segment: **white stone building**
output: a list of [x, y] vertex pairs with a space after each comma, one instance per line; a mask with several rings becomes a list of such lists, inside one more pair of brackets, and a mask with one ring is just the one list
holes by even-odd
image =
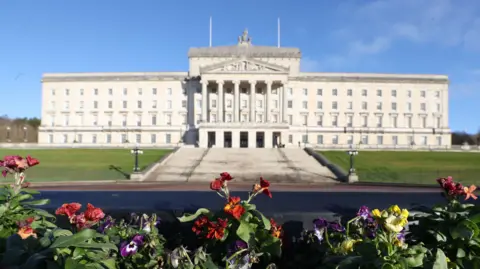
[[189, 54], [189, 72], [87, 73], [66, 73], [44, 74], [42, 80], [42, 123], [39, 135], [39, 144], [52, 145], [77, 143], [85, 145], [119, 146], [125, 143], [136, 143], [146, 146], [174, 146], [180, 143], [202, 147], [273, 147], [278, 144], [297, 147], [301, 144], [322, 147], [338, 147], [361, 144], [366, 147], [415, 147], [448, 148], [451, 143], [448, 119], [448, 77], [443, 75], [415, 75], [348, 73], [312, 73], [300, 72], [301, 51], [297, 48], [255, 46], [251, 42], [246, 31], [235, 46], [191, 48]]

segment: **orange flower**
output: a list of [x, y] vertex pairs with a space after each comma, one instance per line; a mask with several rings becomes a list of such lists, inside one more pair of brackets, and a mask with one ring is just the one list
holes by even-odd
[[281, 238], [283, 230], [281, 226], [278, 226], [276, 222], [272, 219], [270, 219], [271, 228], [271, 232], [274, 237]]
[[218, 218], [216, 223], [210, 222], [210, 226], [208, 227], [208, 231], [206, 237], [206, 238], [211, 239], [215, 239], [220, 240], [224, 237], [225, 233], [225, 228], [226, 228], [228, 224], [228, 220], [226, 219], [224, 219]]
[[70, 218], [72, 218], [75, 214], [81, 207], [81, 204], [77, 203], [65, 203], [59, 208], [55, 211], [55, 214], [58, 215], [65, 215], [69, 217]]
[[35, 239], [37, 236], [33, 228], [26, 226], [23, 227], [19, 228], [18, 232], [17, 233], [22, 239], [26, 239], [31, 236], [33, 236]]
[[477, 197], [474, 193], [477, 187], [473, 185], [469, 186], [471, 187], [464, 187], [464, 191], [466, 196], [465, 199], [466, 200], [470, 199], [468, 198], [473, 198], [475, 201], [477, 198]]
[[240, 219], [243, 214], [245, 213], [245, 209], [240, 203], [240, 198], [238, 197], [230, 197], [228, 202], [225, 206], [223, 211], [233, 216], [234, 218], [239, 219]]
[[204, 226], [211, 224], [206, 216], [201, 216], [195, 221], [193, 227], [192, 226], [192, 231], [196, 233], [198, 236], [203, 230]]

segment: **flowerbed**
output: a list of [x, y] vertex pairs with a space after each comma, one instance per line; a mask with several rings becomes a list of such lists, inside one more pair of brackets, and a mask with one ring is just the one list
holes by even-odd
[[[210, 189], [225, 200], [218, 210], [200, 208], [195, 213], [182, 216], [177, 220], [191, 225], [190, 235], [197, 236], [194, 242], [184, 241], [180, 235], [173, 240], [166, 240], [161, 231], [162, 222], [156, 215], [134, 214], [125, 219], [114, 219], [92, 204], [82, 205], [73, 201], [67, 201], [52, 214], [38, 207], [49, 202], [45, 199], [35, 199], [37, 191], [30, 189], [26, 177], [26, 171], [40, 163], [33, 157], [7, 156], [0, 162], [5, 177], [13, 177], [13, 183], [2, 188], [0, 194], [0, 268], [49, 268], [213, 268], [426, 268], [446, 269], [451, 268], [480, 268], [480, 207], [461, 201], [478, 198], [474, 195], [475, 186], [465, 187], [451, 178], [441, 178], [437, 180], [445, 196], [445, 204], [431, 208], [421, 207], [415, 208], [416, 214], [412, 216], [407, 209], [402, 209], [395, 205], [385, 209], [370, 209], [362, 205], [355, 217], [349, 220], [330, 221], [320, 218], [313, 220], [313, 230], [305, 230], [300, 237], [293, 237], [273, 220], [266, 217], [258, 210], [253, 202], [258, 195], [265, 195], [273, 199], [269, 181], [261, 177], [245, 200], [229, 192], [228, 183], [235, 178], [225, 172], [211, 182]], [[68, 229], [57, 227], [57, 219], [69, 221]]]

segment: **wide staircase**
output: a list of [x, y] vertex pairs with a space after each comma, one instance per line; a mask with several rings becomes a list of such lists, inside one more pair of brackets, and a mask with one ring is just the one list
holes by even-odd
[[217, 176], [222, 172], [228, 172], [234, 177], [236, 182], [256, 182], [261, 176], [272, 182], [281, 183], [327, 183], [336, 182], [336, 178], [328, 168], [323, 166], [310, 156], [303, 149], [295, 148], [290, 149], [240, 148], [236, 149], [230, 148], [212, 148], [208, 149], [190, 148], [181, 148], [172, 155], [168, 160], [149, 175], [146, 181], [168, 181], [208, 182]]

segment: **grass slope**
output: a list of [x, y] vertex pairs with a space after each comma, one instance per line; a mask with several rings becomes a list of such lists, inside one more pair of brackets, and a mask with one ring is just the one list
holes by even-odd
[[[354, 161], [356, 170], [358, 171], [360, 181], [372, 182], [406, 183], [429, 184], [435, 184], [435, 178], [442, 177], [451, 176], [465, 184], [480, 184], [480, 154], [476, 153], [460, 152], [398, 152], [386, 151], [382, 152], [368, 151], [360, 151]], [[347, 153], [342, 151], [322, 151], [321, 153], [333, 163], [338, 165], [348, 171], [349, 167], [349, 157]]]
[[[36, 149], [32, 150], [20, 149], [0, 149], [0, 158], [6, 155], [19, 155], [23, 157], [30, 155], [40, 161], [40, 165], [30, 169], [27, 174], [27, 180], [33, 182], [56, 181], [95, 180], [107, 180], [126, 179], [128, 175], [132, 172], [134, 163], [134, 158], [129, 149]], [[139, 157], [139, 165], [142, 170], [151, 164], [159, 160], [165, 155], [172, 151], [168, 150], [150, 150], [146, 149]], [[109, 168], [112, 165], [117, 167], [121, 172]]]

